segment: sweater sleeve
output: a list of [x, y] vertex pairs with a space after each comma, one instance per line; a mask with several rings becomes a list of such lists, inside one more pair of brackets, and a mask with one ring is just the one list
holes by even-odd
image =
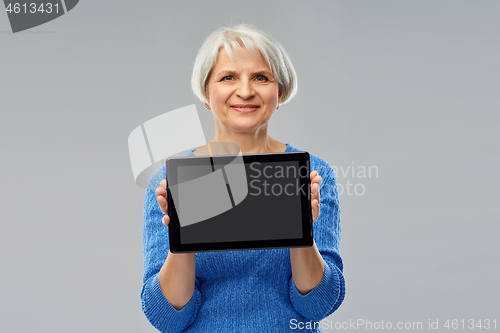
[[345, 285], [343, 273], [343, 263], [338, 251], [340, 239], [340, 214], [338, 192], [335, 173], [332, 167], [328, 165], [322, 170], [317, 170], [322, 177], [320, 193], [320, 214], [317, 220], [313, 225], [313, 236], [318, 249], [325, 263], [325, 267], [323, 277], [319, 284], [306, 295], [301, 295], [297, 289], [292, 277], [289, 282], [289, 294], [291, 302], [297, 311], [305, 317], [313, 321], [319, 321], [325, 318], [334, 312], [342, 304], [345, 294]]
[[159, 272], [167, 257], [169, 248], [168, 228], [163, 225], [162, 220], [163, 214], [157, 202], [156, 197], [155, 190], [159, 185], [162, 178], [164, 180], [165, 168], [164, 166], [155, 172], [149, 181], [148, 188], [146, 192], [144, 210], [143, 239], [144, 269], [143, 287], [141, 292], [142, 306], [143, 311], [150, 323], [161, 332], [180, 332], [192, 324], [196, 318], [199, 308], [201, 300], [201, 295], [199, 291], [199, 281], [196, 279], [195, 289], [192, 297], [188, 303], [180, 310], [176, 310], [164, 296], [161, 290], [159, 282]]

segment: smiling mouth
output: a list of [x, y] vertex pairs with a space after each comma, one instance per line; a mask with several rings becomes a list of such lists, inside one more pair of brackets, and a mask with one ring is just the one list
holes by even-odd
[[234, 109], [234, 110], [243, 113], [250, 113], [256, 111], [259, 107], [260, 106], [250, 105], [244, 105], [246, 106], [240, 105], [234, 105], [230, 107]]

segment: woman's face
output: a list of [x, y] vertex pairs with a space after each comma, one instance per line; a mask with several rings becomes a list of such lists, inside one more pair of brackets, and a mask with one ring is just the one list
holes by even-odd
[[253, 57], [246, 48], [242, 46], [242, 52], [233, 52], [234, 63], [222, 47], [220, 51], [216, 63], [211, 74], [208, 86], [208, 105], [211, 109], [216, 119], [225, 131], [246, 132], [256, 131], [260, 127], [267, 124], [279, 104], [280, 98], [278, 91], [278, 84], [273, 76], [269, 67], [261, 55], [258, 59]]

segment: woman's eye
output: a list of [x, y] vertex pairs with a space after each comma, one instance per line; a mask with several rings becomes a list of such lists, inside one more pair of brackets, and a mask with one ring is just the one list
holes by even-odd
[[264, 75], [260, 75], [256, 77], [256, 80], [260, 82], [264, 82], [268, 80], [267, 77], [263, 76]]
[[231, 81], [233, 77], [231, 76], [226, 76], [221, 79], [224, 81]]

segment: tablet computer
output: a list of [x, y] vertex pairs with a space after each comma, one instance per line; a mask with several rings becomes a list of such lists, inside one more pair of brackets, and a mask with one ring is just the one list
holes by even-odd
[[310, 198], [310, 169], [309, 154], [305, 152], [278, 153], [173, 157], [166, 160], [166, 171], [168, 202], [170, 252], [175, 253], [291, 247], [307, 247], [313, 244], [312, 216]]

